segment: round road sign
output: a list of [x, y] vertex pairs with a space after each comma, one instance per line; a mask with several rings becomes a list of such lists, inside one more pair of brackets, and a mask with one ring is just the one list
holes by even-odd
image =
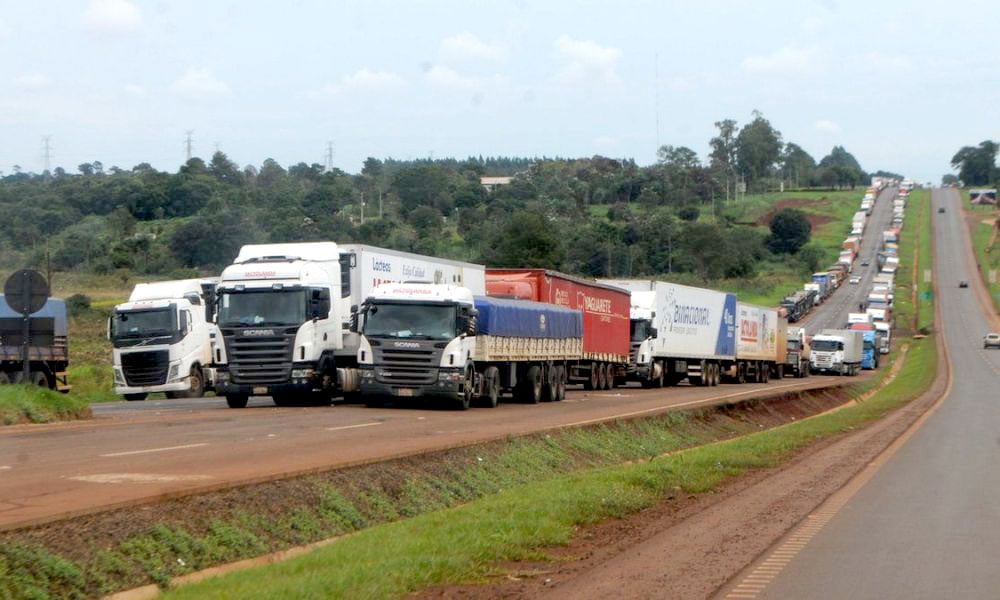
[[12, 274], [7, 280], [4, 286], [5, 301], [11, 309], [20, 314], [32, 314], [40, 310], [46, 302], [50, 293], [48, 284], [43, 275], [37, 271], [29, 269], [22, 269]]

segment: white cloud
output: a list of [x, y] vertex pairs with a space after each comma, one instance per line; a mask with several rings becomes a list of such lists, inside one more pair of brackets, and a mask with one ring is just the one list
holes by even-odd
[[742, 64], [744, 70], [755, 73], [783, 73], [802, 72], [807, 70], [814, 65], [817, 54], [815, 48], [802, 48], [787, 46], [765, 55], [754, 55], [746, 57]]
[[51, 85], [51, 81], [47, 76], [40, 74], [30, 74], [21, 76], [15, 79], [15, 85], [22, 90], [34, 91], [43, 89], [48, 87]]
[[824, 119], [820, 119], [815, 122], [814, 126], [818, 131], [829, 134], [838, 134], [842, 131], [839, 125], [832, 121]]
[[507, 79], [500, 75], [494, 75], [487, 77], [473, 77], [463, 76], [451, 68], [439, 65], [435, 65], [426, 70], [425, 77], [430, 83], [443, 87], [467, 91], [478, 90], [488, 87], [499, 87], [507, 84]]
[[216, 78], [208, 68], [191, 68], [171, 84], [170, 88], [176, 95], [188, 98], [197, 99], [201, 98], [228, 95], [231, 91], [228, 84]]
[[129, 95], [136, 97], [146, 97], [146, 91], [144, 87], [138, 84], [128, 83], [123, 86], [124, 91]]
[[869, 70], [882, 72], [883, 71], [904, 71], [908, 72], [913, 70], [913, 64], [911, 60], [908, 56], [899, 54], [889, 54], [878, 52], [871, 52], [864, 57], [864, 64]]
[[823, 29], [826, 23], [824, 19], [818, 16], [813, 15], [804, 19], [801, 24], [801, 30], [807, 33], [815, 33]]
[[582, 40], [576, 40], [563, 34], [554, 42], [556, 59], [561, 64], [556, 75], [556, 80], [562, 83], [596, 82], [606, 84], [617, 84], [620, 80], [616, 71], [617, 64], [623, 54], [622, 50], [618, 48], [601, 46], [595, 42]]
[[83, 25], [87, 30], [97, 33], [107, 33], [114, 34], [135, 32], [141, 27], [142, 19], [139, 7], [127, 0], [91, 0], [83, 16]]
[[473, 59], [479, 59], [495, 61], [504, 59], [507, 50], [503, 45], [489, 43], [468, 32], [463, 32], [447, 38], [441, 42], [440, 54], [443, 60], [458, 61]]
[[318, 90], [308, 92], [307, 96], [314, 98], [334, 96], [349, 91], [387, 91], [404, 87], [406, 82], [402, 77], [392, 72], [371, 70], [367, 68], [361, 68], [353, 73], [342, 77], [336, 82], [328, 83]]

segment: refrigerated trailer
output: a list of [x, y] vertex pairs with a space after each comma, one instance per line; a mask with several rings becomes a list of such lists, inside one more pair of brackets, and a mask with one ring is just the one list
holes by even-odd
[[633, 351], [627, 377], [648, 387], [675, 385], [686, 379], [694, 385], [717, 385], [736, 363], [735, 326], [736, 320], [736, 298], [734, 294], [671, 283], [646, 280], [600, 280], [603, 283], [630, 291], [632, 296], [633, 338]]
[[630, 360], [630, 293], [624, 289], [544, 269], [491, 269], [486, 269], [486, 291], [489, 296], [523, 299], [557, 305], [581, 311], [583, 315], [583, 342], [581, 359], [570, 366], [567, 376], [570, 383], [583, 383], [586, 389], [605, 389], [624, 379]]

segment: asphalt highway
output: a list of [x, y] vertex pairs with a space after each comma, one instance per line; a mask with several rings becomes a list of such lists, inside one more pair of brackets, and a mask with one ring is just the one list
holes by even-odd
[[722, 598], [828, 598], [879, 599], [949, 598], [990, 599], [1000, 596], [1000, 468], [1000, 350], [983, 350], [982, 337], [990, 328], [974, 288], [958, 288], [960, 279], [978, 285], [978, 277], [970, 258], [959, 198], [955, 189], [933, 190], [932, 198], [935, 229], [935, 260], [943, 331], [953, 367], [953, 385], [949, 394], [924, 424], [799, 552], [772, 559], [774, 564], [788, 563], [771, 581], [769, 575], [738, 590], [724, 590]]

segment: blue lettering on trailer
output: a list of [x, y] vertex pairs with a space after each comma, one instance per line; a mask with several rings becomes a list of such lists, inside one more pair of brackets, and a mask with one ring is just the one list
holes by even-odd
[[736, 296], [733, 294], [726, 294], [719, 329], [717, 336], [716, 349], [715, 353], [719, 356], [734, 356], [736, 352], [735, 335]]

